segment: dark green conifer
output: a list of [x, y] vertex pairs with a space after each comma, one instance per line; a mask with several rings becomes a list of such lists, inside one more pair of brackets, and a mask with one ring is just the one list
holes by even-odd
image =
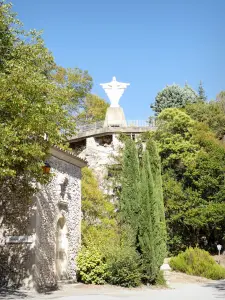
[[155, 201], [155, 208], [154, 208], [156, 216], [154, 230], [155, 241], [155, 245], [157, 261], [159, 267], [162, 265], [167, 252], [166, 245], [166, 237], [167, 239], [165, 217], [164, 204], [162, 184], [161, 167], [161, 161], [156, 144], [153, 140], [149, 140], [146, 146], [147, 150], [149, 154], [150, 163], [152, 172], [154, 185]]
[[200, 100], [205, 102], [207, 99], [204, 88], [203, 89], [203, 85], [202, 81], [200, 81], [198, 89], [198, 95]]
[[142, 152], [141, 169], [140, 171], [137, 149], [134, 141], [130, 140], [125, 141], [125, 146], [123, 155], [122, 176], [122, 189], [120, 201], [120, 213], [122, 224], [130, 226], [133, 230], [134, 237], [137, 241], [136, 246], [142, 257], [143, 275], [144, 280], [148, 282], [154, 282], [158, 274], [160, 268], [166, 255], [166, 232], [163, 197], [160, 159], [157, 150], [156, 144], [150, 140], [146, 146], [146, 150]]
[[136, 237], [137, 234], [138, 223], [139, 209], [140, 209], [139, 202], [139, 190], [140, 176], [138, 155], [135, 143], [133, 140], [128, 139], [125, 143], [123, 158], [122, 169], [122, 188], [120, 202], [120, 214], [122, 223], [129, 225], [133, 230]]
[[148, 151], [144, 151], [142, 159], [141, 179], [140, 188], [140, 211], [139, 224], [138, 237], [139, 247], [138, 247], [142, 257], [144, 277], [143, 278], [148, 282], [154, 281], [158, 273], [158, 268], [156, 252], [154, 238], [155, 240], [154, 228], [156, 221], [155, 202], [154, 183], [150, 163]]

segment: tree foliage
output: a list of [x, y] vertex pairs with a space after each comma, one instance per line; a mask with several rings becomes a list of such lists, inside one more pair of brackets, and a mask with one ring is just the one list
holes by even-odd
[[170, 251], [176, 252], [189, 246], [201, 245], [211, 250], [213, 250], [215, 244], [218, 240], [222, 241], [224, 234], [224, 212], [225, 208], [224, 169], [225, 150], [224, 146], [209, 129], [207, 125], [193, 120], [190, 116], [178, 109], [166, 109], [159, 115], [158, 126], [155, 136], [159, 146], [160, 155], [162, 159], [163, 175], [164, 195], [168, 230]]
[[155, 112], [156, 116], [157, 115], [163, 110], [167, 108], [171, 108], [175, 107], [180, 108], [184, 107], [189, 103], [193, 103], [197, 101], [198, 96], [196, 92], [188, 85], [187, 84], [183, 87], [182, 87], [178, 85], [175, 84], [171, 85], [167, 85], [162, 91], [158, 92], [158, 93], [155, 99], [155, 103], [151, 105], [151, 107]]
[[76, 119], [79, 124], [87, 124], [95, 122], [104, 120], [105, 118], [106, 112], [109, 105], [104, 99], [102, 99], [96, 95], [90, 94], [89, 93], [86, 97], [82, 106], [82, 110], [81, 111], [78, 115]]
[[225, 91], [221, 91], [217, 96], [216, 98], [216, 102], [218, 103], [224, 114], [225, 114]]
[[121, 187], [121, 192], [117, 194], [119, 203], [119, 213], [115, 214], [111, 208], [117, 209], [117, 203], [108, 203], [109, 199], [104, 197], [102, 193], [98, 188], [98, 184], [91, 171], [87, 168], [83, 168], [82, 191], [82, 209], [83, 213], [82, 228], [83, 245], [89, 250], [98, 251], [101, 255], [102, 259], [106, 262], [108, 275], [106, 281], [112, 284], [118, 284], [124, 286], [134, 286], [139, 285], [141, 280], [148, 282], [155, 282], [158, 277], [160, 267], [162, 264], [166, 254], [166, 231], [163, 200], [161, 172], [160, 159], [157, 151], [156, 144], [152, 141], [147, 143], [146, 151], [142, 152], [141, 148], [132, 140], [127, 137], [123, 139], [124, 143], [124, 150], [122, 154], [122, 160], [120, 154], [117, 161], [123, 165], [119, 169], [120, 176], [116, 177], [116, 181]]
[[[12, 33], [13, 28], [10, 28], [11, 23], [14, 19], [14, 15], [11, 13], [9, 14], [10, 5], [5, 5], [3, 1], [0, 4], [0, 71], [4, 66], [4, 61], [10, 58], [10, 53], [15, 42], [16, 41]], [[15, 22], [18, 23], [18, 22], [19, 21]]]
[[130, 139], [125, 141], [125, 146], [123, 156], [122, 173], [121, 184], [122, 190], [121, 192], [119, 206], [120, 204], [120, 215], [123, 223], [127, 224], [134, 230], [134, 234], [137, 235], [138, 225], [138, 217], [140, 209], [139, 192], [140, 173], [139, 166], [139, 161], [136, 146], [134, 141]]
[[204, 102], [207, 100], [206, 93], [205, 95], [205, 90], [204, 90], [202, 81], [200, 81], [198, 89], [198, 96], [199, 100], [200, 100]]
[[[122, 188], [120, 201], [120, 214], [123, 224], [129, 225], [132, 230], [134, 238], [136, 242], [136, 249], [141, 254], [142, 264], [143, 280], [146, 282], [154, 282], [159, 272], [159, 269], [162, 264], [166, 254], [166, 244], [164, 208], [161, 182], [161, 176], [160, 161], [155, 144], [147, 143], [147, 150], [142, 151], [140, 146], [138, 157], [138, 148], [134, 141], [130, 139], [125, 139], [125, 147], [123, 155], [122, 176]], [[150, 160], [150, 155], [152, 156]]]
[[89, 224], [87, 225], [92, 225], [97, 224], [101, 221], [102, 222], [108, 222], [108, 218], [113, 215], [114, 207], [107, 199], [107, 198], [100, 189], [96, 178], [94, 175], [92, 170], [87, 167], [82, 169], [82, 182], [81, 186], [82, 190], [82, 208], [83, 220]]
[[218, 101], [212, 101], [208, 103], [204, 102], [199, 102], [194, 104], [188, 105], [185, 108], [186, 113], [193, 119], [197, 121], [205, 124], [208, 125], [211, 130], [215, 133], [217, 138], [222, 140], [225, 135], [225, 108], [223, 111], [223, 104], [222, 100]]
[[114, 204], [110, 203], [108, 198], [102, 192], [99, 188], [97, 181], [90, 169], [84, 168], [82, 172], [82, 243], [84, 247], [81, 250], [77, 260], [80, 279], [83, 282], [101, 284], [105, 282], [123, 286], [136, 286], [140, 284], [141, 276], [140, 257], [136, 251], [134, 240], [133, 232], [130, 227], [123, 224], [118, 224], [116, 217]]
[[138, 234], [139, 246], [143, 261], [143, 267], [145, 280], [152, 282], [155, 281], [158, 275], [160, 267], [163, 263], [166, 253], [166, 230], [163, 199], [161, 173], [160, 161], [155, 144], [152, 140], [147, 143], [146, 149], [143, 153], [141, 171], [140, 194], [141, 194], [140, 207], [139, 227]]
[[156, 206], [155, 212], [157, 213], [157, 218], [154, 219], [158, 222], [154, 225], [155, 233], [155, 239], [156, 257], [159, 268], [163, 263], [165, 256], [166, 258], [167, 249], [166, 244], [167, 236], [165, 218], [164, 200], [163, 195], [161, 168], [161, 159], [159, 155], [157, 146], [154, 140], [150, 139], [147, 143], [146, 148], [149, 154], [150, 163], [153, 179], [154, 187], [154, 191]]
[[82, 241], [85, 246], [95, 246], [98, 250], [102, 250], [109, 241], [115, 237], [115, 228], [116, 224], [115, 220], [114, 205], [108, 201], [107, 197], [103, 193], [99, 188], [98, 182], [93, 173], [91, 169], [86, 167], [82, 169], [82, 182], [81, 186], [82, 194], [82, 236], [83, 240]]
[[[92, 85], [92, 80], [88, 73], [77, 69], [71, 69], [67, 70], [57, 67], [51, 54], [45, 46], [40, 34], [35, 31], [26, 32], [19, 24], [19, 22], [11, 11], [11, 6], [4, 3], [0, 5], [0, 25], [4, 32], [1, 41], [0, 49], [5, 49], [2, 54], [1, 58], [0, 77], [0, 137], [1, 141], [0, 148], [0, 177], [6, 178], [8, 176], [26, 176], [28, 181], [35, 179], [39, 182], [43, 177], [41, 166], [49, 152], [50, 146], [62, 144], [75, 129], [75, 123], [71, 111], [75, 110], [89, 91]], [[47, 140], [43, 138], [47, 135]]]
[[[141, 174], [140, 192], [141, 192], [140, 208], [141, 208], [138, 222], [139, 222], [138, 238], [140, 250], [143, 259], [144, 273], [145, 280], [152, 282], [156, 278], [158, 271], [158, 264], [156, 254], [155, 240], [156, 236], [155, 234], [158, 228], [158, 222], [159, 224], [158, 215], [158, 208], [156, 202], [154, 191], [154, 184], [153, 179], [152, 172], [149, 159], [149, 155], [146, 150], [143, 155]], [[157, 225], [157, 229], [153, 227]]]

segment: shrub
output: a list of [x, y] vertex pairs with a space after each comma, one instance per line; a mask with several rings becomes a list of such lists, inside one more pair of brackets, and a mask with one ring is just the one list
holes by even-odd
[[82, 236], [82, 245], [90, 249], [96, 249], [100, 254], [106, 253], [111, 244], [113, 244], [117, 243], [119, 238], [118, 235], [116, 226], [107, 226], [107, 224], [102, 224], [90, 226], [86, 226], [86, 222], [82, 222], [82, 231], [83, 229]]
[[107, 276], [106, 265], [100, 253], [95, 249], [90, 249], [83, 247], [79, 253], [77, 258], [77, 262], [78, 280], [84, 283], [91, 284], [104, 284]]
[[107, 282], [114, 285], [118, 285], [124, 287], [135, 287], [141, 285], [141, 275], [140, 258], [134, 247], [121, 245], [123, 246], [117, 246], [113, 247], [112, 252], [108, 254], [107, 261], [107, 273], [108, 275]]
[[164, 274], [162, 270], [160, 270], [156, 277], [155, 281], [155, 285], [164, 286], [168, 285], [166, 284], [166, 280], [164, 276]]
[[205, 277], [209, 279], [219, 280], [220, 279], [225, 279], [225, 268], [217, 264], [207, 251], [199, 249], [200, 248], [190, 248], [183, 252], [178, 255], [178, 256], [171, 258], [170, 263], [171, 268], [177, 271], [183, 272], [190, 275], [193, 275]]

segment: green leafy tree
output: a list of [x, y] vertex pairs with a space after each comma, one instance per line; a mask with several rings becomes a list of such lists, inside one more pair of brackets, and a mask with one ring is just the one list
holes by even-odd
[[150, 107], [155, 111], [156, 116], [157, 115], [163, 110], [167, 108], [171, 108], [175, 107], [180, 108], [184, 107], [189, 103], [193, 103], [197, 101], [198, 96], [196, 92], [189, 86], [187, 84], [183, 87], [182, 87], [178, 85], [174, 84], [170, 86], [167, 85], [163, 90], [158, 93], [155, 99], [155, 103]]
[[162, 159], [163, 177], [164, 197], [169, 238], [169, 247], [171, 252], [176, 252], [189, 246], [199, 245], [215, 252], [215, 241], [223, 241], [224, 231], [224, 213], [225, 205], [224, 199], [225, 195], [224, 184], [224, 169], [225, 149], [223, 144], [217, 140], [215, 136], [205, 124], [195, 121], [189, 116], [178, 109], [166, 109], [159, 116], [158, 125], [158, 129], [155, 134], [155, 138], [159, 144], [160, 155]]
[[122, 189], [120, 197], [120, 214], [122, 222], [123, 223], [128, 225], [133, 229], [135, 237], [137, 235], [138, 223], [138, 216], [140, 208], [139, 205], [139, 186], [140, 178], [139, 161], [136, 146], [134, 141], [130, 139], [125, 141], [125, 146], [123, 156], [122, 170], [121, 187]]
[[194, 104], [188, 105], [185, 108], [186, 113], [193, 119], [197, 121], [205, 124], [208, 125], [211, 130], [215, 133], [217, 138], [221, 140], [222, 139], [224, 138], [225, 134], [225, 109], [223, 112], [223, 103], [220, 101], [212, 101], [208, 103], [204, 102], [199, 102]]
[[114, 215], [114, 208], [113, 204], [108, 201], [107, 198], [100, 189], [96, 178], [94, 175], [92, 170], [87, 167], [82, 169], [82, 182], [81, 186], [82, 190], [82, 209], [83, 219], [88, 225], [92, 225], [99, 224], [100, 221], [105, 223], [105, 224], [110, 222], [109, 217]]
[[86, 167], [82, 169], [82, 182], [81, 186], [82, 194], [82, 242], [85, 246], [90, 247], [95, 247], [99, 250], [102, 250], [109, 242], [111, 238], [111, 240], [115, 238], [116, 223], [115, 218], [114, 206], [107, 198], [100, 189], [96, 178], [94, 175], [92, 170]]
[[[6, 53], [1, 57], [0, 80], [0, 136], [1, 140], [0, 151], [0, 177], [4, 179], [10, 176], [25, 176], [28, 182], [34, 180], [41, 181], [43, 177], [41, 166], [46, 158], [52, 145], [59, 145], [65, 142], [75, 129], [75, 123], [71, 112], [79, 106], [80, 102], [88, 93], [92, 85], [92, 80], [88, 73], [77, 69], [65, 70], [66, 76], [62, 77], [61, 83], [58, 79], [59, 69], [56, 65], [51, 54], [45, 46], [40, 34], [35, 31], [25, 32], [11, 11], [11, 6], [2, 3], [0, 7], [0, 25], [5, 31], [2, 43], [4, 47], [9, 47], [10, 55]], [[43, 138], [47, 135], [47, 140]]]
[[222, 110], [225, 115], [225, 91], [222, 91], [217, 95], [216, 100], [216, 101]]
[[87, 124], [95, 122], [104, 120], [105, 118], [106, 112], [109, 105], [104, 99], [102, 99], [96, 95], [90, 94], [88, 94], [84, 101], [84, 103], [82, 109], [82, 110], [78, 115], [76, 119], [79, 124]]
[[207, 99], [204, 88], [203, 89], [203, 85], [202, 81], [200, 81], [198, 89], [198, 94], [199, 100], [204, 101], [208, 100]]
[[4, 66], [4, 61], [10, 58], [10, 53], [12, 49], [15, 39], [12, 33], [12, 29], [10, 28], [11, 22], [12, 17], [13, 19], [13, 13], [9, 14], [8, 12], [11, 6], [12, 5], [8, 4], [7, 5], [2, 2], [0, 4], [0, 71]]

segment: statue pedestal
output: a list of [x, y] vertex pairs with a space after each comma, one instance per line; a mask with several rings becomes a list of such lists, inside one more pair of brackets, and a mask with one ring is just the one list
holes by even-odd
[[104, 127], [127, 127], [127, 125], [123, 109], [120, 107], [110, 107], [107, 109], [106, 116], [104, 124]]

